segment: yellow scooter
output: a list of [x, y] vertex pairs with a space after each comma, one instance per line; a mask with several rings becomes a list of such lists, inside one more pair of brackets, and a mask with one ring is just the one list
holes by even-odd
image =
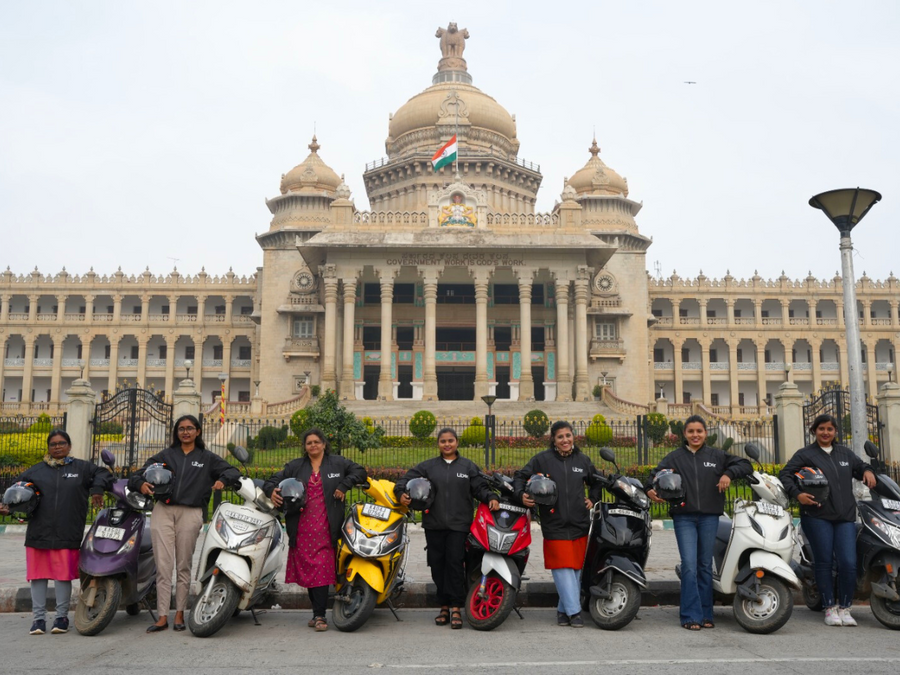
[[367, 621], [377, 605], [386, 604], [399, 622], [392, 600], [403, 591], [404, 574], [408, 541], [407, 526], [408, 508], [394, 499], [394, 483], [386, 480], [370, 480], [364, 491], [374, 499], [374, 503], [354, 503], [342, 527], [342, 536], [337, 548], [337, 576], [333, 612], [333, 624], [343, 632], [354, 632]]

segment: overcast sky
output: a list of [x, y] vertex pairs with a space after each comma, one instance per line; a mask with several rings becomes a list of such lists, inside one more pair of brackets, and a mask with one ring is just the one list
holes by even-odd
[[765, 277], [832, 276], [839, 267], [837, 230], [806, 202], [817, 191], [861, 185], [885, 195], [854, 233], [856, 273], [884, 279], [896, 266], [900, 217], [900, 2], [856, 2], [672, 2], [380, 1], [314, 3], [306, 1], [0, 1], [0, 269], [84, 272], [88, 270], [165, 273], [176, 263], [180, 271], [251, 274], [263, 259], [253, 234], [267, 230], [270, 216], [263, 200], [279, 193], [280, 176], [304, 159], [315, 124], [323, 160], [346, 179], [358, 208], [368, 207], [361, 177], [366, 163], [383, 156], [389, 114], [430, 84], [440, 53], [434, 30], [453, 21], [470, 32], [465, 55], [475, 84], [517, 117], [521, 157], [539, 164], [544, 177], [537, 210], [549, 211], [563, 188], [562, 181], [585, 164], [594, 128], [606, 163], [629, 180], [630, 198], [645, 204], [637, 220], [642, 233], [654, 239], [646, 260], [652, 273], [658, 260], [664, 273], [751, 276], [755, 268]]

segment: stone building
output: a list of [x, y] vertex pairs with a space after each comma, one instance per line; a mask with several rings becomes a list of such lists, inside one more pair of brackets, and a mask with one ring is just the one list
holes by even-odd
[[[98, 393], [135, 381], [169, 393], [190, 368], [206, 403], [215, 400], [223, 374], [229, 403], [239, 412], [287, 411], [303, 404], [308, 383], [336, 389], [346, 401], [471, 401], [492, 393], [502, 400], [582, 403], [585, 417], [598, 410], [591, 391], [603, 384], [605, 405], [622, 414], [645, 411], [661, 393], [681, 413], [700, 400], [718, 412], [748, 416], [766, 415], [775, 386], [791, 377], [806, 393], [846, 376], [840, 281], [736, 279], [656, 279], [647, 274], [646, 253], [651, 242], [635, 221], [642, 205], [630, 199], [627, 181], [603, 162], [595, 139], [585, 165], [573, 171], [551, 213], [535, 213], [535, 200], [542, 181], [540, 166], [520, 158], [515, 117], [475, 85], [462, 55], [466, 31], [440, 30], [442, 57], [430, 86], [399, 107], [390, 120], [384, 158], [369, 163], [363, 176], [371, 211], [358, 211], [342, 177], [326, 164], [315, 136], [306, 159], [281, 177], [280, 193], [266, 202], [273, 218], [257, 240], [264, 253], [262, 267], [252, 276], [121, 274], [0, 274], [0, 388], [3, 414], [59, 406], [71, 381], [83, 371]], [[879, 283], [862, 277], [859, 292], [870, 393], [890, 375], [899, 333], [897, 279]], [[431, 155], [456, 134], [459, 144], [458, 162], [433, 172]]]

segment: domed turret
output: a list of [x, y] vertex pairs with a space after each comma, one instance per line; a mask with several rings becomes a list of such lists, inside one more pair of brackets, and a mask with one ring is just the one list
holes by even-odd
[[628, 188], [627, 181], [615, 171], [607, 166], [599, 157], [600, 150], [595, 137], [589, 151], [592, 156], [585, 166], [573, 175], [568, 182], [575, 190], [578, 196], [589, 195], [601, 196], [618, 195], [628, 197]]
[[293, 193], [320, 193], [325, 192], [332, 195], [341, 183], [341, 178], [328, 166], [322, 160], [317, 153], [319, 147], [315, 134], [309, 146], [310, 154], [304, 161], [282, 176], [280, 189], [282, 194]]

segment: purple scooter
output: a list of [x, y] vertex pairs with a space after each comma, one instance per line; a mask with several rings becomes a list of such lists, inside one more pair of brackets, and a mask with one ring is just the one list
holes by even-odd
[[[125, 604], [126, 613], [133, 616], [139, 614], [142, 603], [156, 620], [151, 603], [155, 597], [156, 566], [153, 555], [148, 514], [153, 507], [152, 497], [127, 490], [127, 479], [118, 478], [109, 490], [117, 499], [115, 507], [103, 509], [96, 517], [82, 544], [80, 551], [80, 594], [74, 616], [74, 625], [81, 635], [96, 635], [106, 628], [113, 618], [121, 603]], [[105, 449], [100, 457], [115, 475], [115, 457]]]

